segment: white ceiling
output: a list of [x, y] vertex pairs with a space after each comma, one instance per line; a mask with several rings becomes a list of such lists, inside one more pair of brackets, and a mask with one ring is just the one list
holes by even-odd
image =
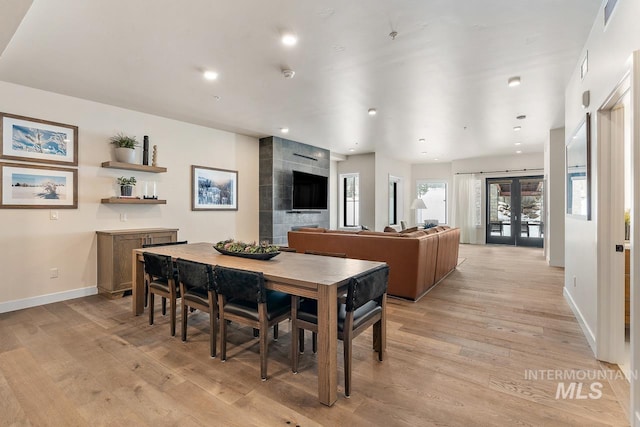
[[[517, 148], [526, 152], [541, 152], [550, 129], [564, 126], [564, 91], [602, 0], [317, 0], [188, 0], [35, 0], [0, 58], [1, 80], [254, 136], [278, 135], [281, 127], [291, 128], [287, 138], [348, 154], [374, 151], [415, 163], [514, 153]], [[0, 16], [16, 15], [26, 2], [0, 0]], [[293, 30], [299, 37], [298, 45], [288, 49], [279, 41], [282, 30]], [[218, 71], [219, 79], [210, 83], [201, 78], [204, 68]], [[521, 75], [523, 84], [516, 89], [507, 87], [507, 78]], [[297, 71], [294, 79], [285, 79], [280, 72], [284, 66]], [[376, 107], [378, 114], [371, 118], [366, 110]], [[399, 32], [394, 41], [388, 36], [392, 30]], [[517, 133], [511, 129], [518, 124], [524, 129]], [[515, 120], [520, 113], [528, 117], [524, 120]]]

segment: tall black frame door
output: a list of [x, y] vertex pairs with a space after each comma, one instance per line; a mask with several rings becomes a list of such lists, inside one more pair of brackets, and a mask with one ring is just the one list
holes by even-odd
[[542, 247], [544, 234], [544, 181], [542, 176], [533, 176], [531, 177], [505, 178], [495, 178], [487, 179], [486, 193], [487, 197], [487, 211], [486, 242], [490, 244], [504, 244], [508, 245]]

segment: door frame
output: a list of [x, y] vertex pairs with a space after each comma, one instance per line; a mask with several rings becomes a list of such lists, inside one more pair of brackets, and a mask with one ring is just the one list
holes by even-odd
[[[485, 240], [486, 244], [502, 244], [526, 247], [543, 247], [544, 241], [544, 237], [536, 238], [523, 238], [520, 236], [521, 232], [521, 200], [520, 181], [528, 179], [540, 179], [543, 183], [543, 215], [541, 215], [541, 223], [544, 223], [544, 210], [546, 209], [545, 202], [546, 187], [544, 187], [544, 176], [540, 175], [523, 175], [521, 176], [512, 176], [485, 178], [485, 185], [486, 200], [485, 211], [486, 218], [485, 231]], [[489, 189], [492, 182], [511, 179], [512, 192], [511, 190], [511, 206], [518, 206], [518, 219], [510, 221], [511, 232], [509, 236], [491, 236], [490, 225], [490, 193]]]
[[611, 190], [613, 185], [608, 172], [612, 165], [620, 165], [611, 158], [617, 154], [611, 150], [611, 127], [610, 116], [611, 110], [621, 99], [626, 90], [630, 90], [630, 112], [631, 124], [630, 128], [631, 148], [631, 192], [633, 199], [631, 206], [630, 261], [630, 342], [630, 423], [634, 426], [640, 426], [640, 376], [636, 375], [640, 367], [640, 327], [634, 327], [636, 316], [640, 311], [640, 300], [636, 295], [639, 272], [637, 267], [640, 263], [640, 251], [635, 250], [636, 242], [640, 242], [640, 230], [638, 219], [640, 211], [640, 149], [636, 146], [640, 138], [640, 67], [640, 50], [632, 53], [632, 59], [630, 68], [598, 110], [597, 115], [598, 158], [597, 167], [597, 229], [598, 253], [596, 349], [596, 358], [600, 360], [615, 360], [619, 356], [620, 342], [624, 343], [624, 337], [616, 326], [624, 315], [624, 295], [618, 296], [621, 292], [620, 285], [612, 280], [619, 273], [615, 267], [615, 258], [612, 254], [613, 248], [619, 238], [610, 233], [610, 228], [616, 226], [612, 222], [621, 224], [613, 232], [622, 232], [623, 219], [618, 217], [616, 209], [609, 204], [607, 190]]

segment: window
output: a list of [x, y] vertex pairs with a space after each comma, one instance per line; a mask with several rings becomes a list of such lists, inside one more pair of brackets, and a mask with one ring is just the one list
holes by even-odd
[[447, 224], [447, 183], [442, 181], [417, 181], [417, 197], [423, 199], [427, 208], [428, 209], [416, 209], [416, 224], [422, 224], [426, 220], [437, 220], [439, 224]]
[[343, 174], [341, 176], [343, 201], [342, 205], [343, 209], [342, 224], [345, 227], [353, 227], [359, 225], [359, 174]]

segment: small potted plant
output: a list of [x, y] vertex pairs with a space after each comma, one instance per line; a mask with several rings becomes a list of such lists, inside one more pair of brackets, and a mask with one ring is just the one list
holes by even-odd
[[117, 182], [120, 188], [121, 197], [132, 197], [132, 193], [133, 187], [136, 183], [136, 178], [134, 177], [126, 178], [125, 176], [117, 178]]
[[131, 163], [135, 163], [135, 148], [139, 145], [136, 140], [135, 136], [131, 137], [126, 135], [123, 133], [119, 133], [114, 136], [110, 138], [110, 143], [115, 146], [115, 157], [118, 162]]

